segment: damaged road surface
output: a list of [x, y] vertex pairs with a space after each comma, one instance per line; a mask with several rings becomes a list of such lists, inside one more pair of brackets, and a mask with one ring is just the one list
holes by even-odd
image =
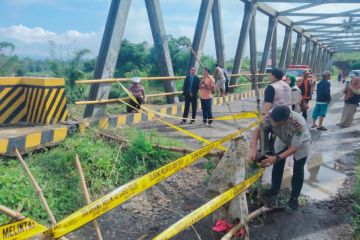
[[[348, 196], [355, 181], [355, 171], [360, 145], [360, 122], [359, 113], [355, 114], [354, 126], [342, 129], [335, 125], [339, 122], [343, 104], [341, 91], [344, 85], [333, 82], [332, 90], [335, 94], [327, 116], [323, 124], [329, 129], [325, 132], [312, 129], [312, 151], [305, 168], [305, 179], [299, 208], [296, 212], [286, 207], [288, 198], [291, 175], [291, 158], [284, 174], [283, 189], [282, 193], [284, 209], [270, 212], [250, 222], [249, 227], [250, 239], [261, 240], [287, 240], [291, 239], [302, 240], [344, 240], [351, 239], [351, 229], [349, 223], [349, 214], [351, 206]], [[115, 240], [151, 239], [186, 215], [207, 202], [213, 197], [207, 190], [209, 177], [207, 172], [210, 166], [218, 161], [202, 158], [194, 164], [175, 174], [164, 181], [102, 216], [98, 220], [105, 239]], [[235, 126], [235, 121], [215, 122], [214, 128], [201, 127], [200, 122], [183, 127], [209, 140], [221, 138], [235, 130], [238, 126], [245, 127], [251, 120], [238, 120]], [[215, 213], [208, 216], [173, 238], [179, 240], [193, 240], [197, 239], [210, 240], [220, 239], [223, 235], [213, 231]], [[156, 128], [159, 132], [178, 139], [193, 148], [197, 148], [201, 146], [197, 141], [189, 138], [174, 130], [156, 122], [148, 122], [140, 126], [145, 129]], [[248, 111], [256, 109], [255, 99], [247, 99], [240, 102], [229, 104], [232, 112]], [[68, 236], [69, 239], [96, 239], [95, 232], [90, 224]], [[214, 116], [229, 114], [228, 106], [224, 105], [214, 107]], [[268, 169], [262, 181], [269, 182], [269, 174], [272, 169]], [[249, 140], [252, 134], [248, 134], [244, 137]], [[230, 143], [225, 144], [228, 148]]]

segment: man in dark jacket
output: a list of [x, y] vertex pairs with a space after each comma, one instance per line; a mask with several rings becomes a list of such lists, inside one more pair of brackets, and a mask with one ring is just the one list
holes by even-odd
[[195, 75], [196, 71], [196, 67], [192, 67], [190, 71], [190, 74], [186, 76], [183, 87], [183, 94], [185, 101], [185, 107], [183, 115], [183, 119], [180, 124], [185, 124], [188, 117], [190, 105], [191, 102], [192, 110], [192, 118], [190, 122], [191, 125], [195, 120], [197, 109], [197, 101], [200, 79]]
[[[317, 85], [317, 91], [316, 104], [312, 115], [313, 121], [312, 129], [313, 128], [317, 127], [318, 130], [326, 131], [327, 130], [323, 125], [323, 121], [326, 116], [329, 102], [330, 104], [331, 98], [331, 91], [330, 89], [331, 85], [329, 81], [327, 80], [330, 80], [331, 75], [329, 71], [325, 71], [322, 75], [322, 79]], [[319, 118], [319, 126], [316, 125], [317, 118]]]

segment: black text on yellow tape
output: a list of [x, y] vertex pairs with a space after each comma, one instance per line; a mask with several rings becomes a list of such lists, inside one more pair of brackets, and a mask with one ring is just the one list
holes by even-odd
[[257, 174], [253, 176], [248, 179], [225, 192], [210, 201], [197, 209], [177, 222], [155, 237], [153, 240], [165, 240], [169, 239], [182, 231], [187, 228], [191, 226], [200, 220], [213, 212], [225, 204], [244, 191], [257, 181], [262, 175], [265, 169], [261, 169]]
[[27, 239], [33, 237], [46, 231], [47, 229], [45, 226], [41, 225], [34, 221], [28, 218], [25, 218], [25, 219], [15, 222], [2, 226], [0, 226], [0, 240], [18, 240]]
[[133, 197], [158, 183], [192, 163], [198, 159], [204, 156], [213, 149], [226, 142], [237, 137], [244, 132], [249, 130], [258, 124], [258, 121], [240, 130], [228, 135], [223, 138], [213, 142], [191, 153], [168, 164], [143, 176], [128, 183], [118, 188], [110, 193], [86, 206], [62, 220], [45, 233], [46, 235], [57, 238], [65, 235], [95, 219]]

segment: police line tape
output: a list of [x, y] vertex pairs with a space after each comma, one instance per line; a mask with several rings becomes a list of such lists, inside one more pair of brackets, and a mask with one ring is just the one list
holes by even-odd
[[[159, 118], [157, 118], [154, 116], [152, 116], [152, 118], [176, 130], [203, 143], [207, 144], [211, 143], [210, 141], [187, 130], [180, 127], [174, 125], [166, 121]], [[138, 103], [135, 97], [120, 83], [119, 82], [120, 85], [128, 95], [131, 100], [138, 104]], [[135, 110], [139, 110], [130, 104], [126, 102], [123, 100], [118, 100], [127, 106]], [[149, 115], [148, 109], [141, 106], [141, 107], [140, 111], [145, 114], [148, 115]], [[216, 148], [220, 150], [225, 152], [228, 150], [223, 146], [219, 146]]]
[[213, 212], [231, 200], [244, 191], [252, 185], [262, 176], [264, 172], [264, 167], [258, 173], [216, 197], [207, 203], [198, 208], [177, 222], [155, 237], [153, 240], [167, 240], [171, 238], [182, 231], [191, 226]]
[[0, 240], [17, 240], [28, 239], [35, 236], [40, 234], [46, 231], [47, 229], [46, 227], [34, 221], [29, 218], [25, 218], [25, 219], [8, 224], [1, 226], [0, 227]]
[[[163, 117], [181, 120], [185, 120], [184, 118], [166, 114], [152, 109], [139, 104], [137, 100], [134, 96], [124, 85], [119, 82], [117, 82], [120, 86], [126, 93], [130, 99], [139, 105], [141, 109], [145, 110], [146, 112], [150, 112], [156, 115]], [[258, 114], [254, 112], [250, 111], [245, 111], [247, 112], [243, 112], [231, 115], [225, 116], [216, 117], [210, 120], [217, 121], [225, 121], [237, 119], [249, 119], [258, 118]], [[124, 101], [125, 100], [119, 99], [120, 102], [129, 106], [129, 104]], [[137, 110], [139, 109], [133, 108]]]
[[151, 187], [184, 168], [205, 155], [215, 148], [226, 142], [235, 138], [241, 134], [249, 130], [260, 123], [257, 121], [248, 126], [211, 143], [189, 154], [153, 171], [118, 188], [106, 195], [79, 210], [62, 220], [48, 230], [45, 234], [51, 237], [58, 238], [63, 236], [86, 224], [102, 215], [121, 204], [140, 193]]

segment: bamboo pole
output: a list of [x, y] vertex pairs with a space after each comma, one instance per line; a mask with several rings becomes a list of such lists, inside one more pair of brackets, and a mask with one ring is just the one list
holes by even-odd
[[15, 151], [18, 158], [24, 169], [31, 181], [35, 189], [37, 194], [39, 197], [41, 202], [47, 213], [52, 224], [56, 224], [56, 220], [50, 208], [49, 207], [47, 202], [43, 194], [42, 190], [38, 184], [36, 180], [33, 176], [26, 162], [25, 162], [17, 148], [15, 148]]
[[25, 219], [25, 216], [22, 216], [20, 212], [16, 211], [13, 210], [5, 206], [1, 205], [0, 206], [0, 212], [1, 212], [6, 215], [16, 220], [21, 220]]
[[[77, 86], [78, 85], [83, 84], [93, 84], [108, 83], [123, 82], [127, 82], [131, 81], [131, 78], [113, 78], [109, 79], [105, 79], [85, 80], [80, 80], [76, 81]], [[185, 76], [170, 76], [166, 77], [142, 77], [141, 80], [144, 81], [166, 81], [168, 80], [173, 81], [171, 80], [185, 79]], [[249, 76], [251, 76], [251, 74], [241, 73], [237, 73], [239, 74], [229, 74], [230, 77]], [[262, 74], [258, 73], [257, 76], [270, 76], [270, 74]]]
[[[81, 188], [82, 187], [86, 203], [89, 204], [91, 203], [90, 195], [86, 184], [85, 179], [79, 158], [78, 154], [76, 154], [76, 160], [75, 158], [76, 163], [76, 167], [80, 177]], [[100, 228], [96, 219], [92, 221], [94, 227], [96, 231], [97, 239], [99, 240], [103, 240], [102, 234]]]
[[[119, 103], [119, 102], [128, 100], [130, 98], [117, 98], [115, 99], [104, 99], [88, 101], [79, 101], [74, 103], [77, 105], [95, 104], [104, 104], [115, 103]], [[176, 92], [166, 93], [153, 94], [151, 94], [144, 96], [147, 98], [155, 97], [159, 97], [173, 95], [177, 95], [183, 93], [180, 91]]]
[[232, 228], [226, 235], [221, 238], [221, 240], [231, 240], [232, 237], [246, 224], [256, 217], [266, 212], [273, 210], [275, 208], [271, 208], [264, 206], [260, 208], [251, 213], [247, 216], [239, 223]]

